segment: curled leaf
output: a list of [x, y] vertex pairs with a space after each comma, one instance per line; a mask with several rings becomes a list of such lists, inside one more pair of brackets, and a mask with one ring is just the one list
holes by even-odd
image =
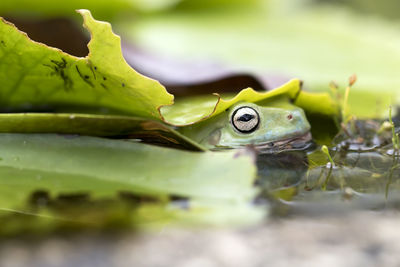
[[167, 92], [161, 84], [154, 80], [139, 74], [126, 63], [121, 52], [120, 37], [114, 34], [109, 23], [97, 21], [93, 18], [88, 10], [78, 10], [84, 19], [84, 26], [91, 32], [91, 40], [89, 44], [89, 55], [84, 58], [75, 57], [61, 51], [30, 40], [25, 33], [19, 31], [11, 24], [1, 19], [0, 26], [1, 43], [0, 48], [0, 78], [2, 85], [0, 92], [0, 102], [2, 111], [59, 111], [72, 110], [82, 113], [104, 113], [133, 115], [160, 120], [158, 108], [163, 105], [169, 105], [173, 103], [173, 96]]
[[282, 96], [288, 97], [288, 99], [294, 99], [301, 90], [301, 81], [297, 79], [293, 79], [282, 86], [270, 91], [260, 92], [256, 91], [251, 88], [244, 89], [234, 96], [229, 99], [224, 99], [218, 94], [214, 94], [214, 96], [203, 96], [192, 98], [187, 98], [177, 99], [174, 105], [162, 107], [161, 112], [166, 122], [178, 126], [190, 125], [217, 115], [238, 102], [244, 101], [253, 103], [260, 102], [273, 97]]
[[241, 91], [236, 95], [227, 100], [223, 99], [220, 95], [191, 97], [177, 99], [174, 105], [162, 107], [161, 112], [166, 122], [173, 125], [180, 126], [190, 125], [210, 118], [219, 114], [235, 104], [242, 101], [267, 105], [269, 101], [277, 97], [282, 97], [287, 98], [287, 100], [304, 109], [306, 113], [312, 117], [320, 117], [324, 119], [328, 119], [328, 124], [338, 117], [340, 113], [338, 103], [327, 93], [314, 93], [301, 90], [301, 81], [298, 79], [294, 79], [274, 90], [261, 92], [248, 88]]

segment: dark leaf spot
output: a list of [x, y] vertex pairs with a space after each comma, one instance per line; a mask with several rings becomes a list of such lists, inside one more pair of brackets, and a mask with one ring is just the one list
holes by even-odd
[[54, 72], [50, 73], [51, 76], [56, 75], [60, 76], [64, 83], [64, 89], [65, 91], [69, 91], [72, 87], [73, 86], [73, 82], [70, 78], [70, 77], [66, 75], [65, 70], [67, 66], [68, 62], [63, 58], [62, 57], [60, 61], [55, 60], [51, 60], [49, 61], [53, 64], [43, 64], [43, 65], [52, 69], [53, 71]]
[[50, 199], [48, 192], [43, 190], [38, 190], [34, 192], [33, 192], [29, 198], [29, 202], [31, 205], [38, 206], [44, 206], [48, 204]]
[[100, 84], [104, 89], [108, 90], [108, 88], [105, 84], [101, 83]]
[[75, 68], [76, 66], [76, 70], [79, 75], [85, 83], [86, 83], [92, 87], [94, 87], [93, 83], [87, 79], [90, 77], [86, 75], [83, 75], [80, 71], [78, 66], [76, 64]]

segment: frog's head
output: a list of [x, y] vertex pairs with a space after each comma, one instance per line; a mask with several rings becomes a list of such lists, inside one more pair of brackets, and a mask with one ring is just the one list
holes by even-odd
[[274, 150], [274, 151], [291, 148], [299, 148], [303, 147], [311, 140], [310, 125], [302, 109], [288, 103], [284, 105], [271, 105], [265, 106], [244, 102], [240, 102], [215, 117], [192, 126], [183, 128], [183, 133], [193, 139], [205, 146], [211, 149], [226, 148], [236, 148], [247, 145], [253, 145], [259, 149]]

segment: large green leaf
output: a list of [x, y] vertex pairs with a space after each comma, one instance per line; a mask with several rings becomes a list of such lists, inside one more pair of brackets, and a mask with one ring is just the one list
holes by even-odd
[[[222, 222], [229, 218], [241, 222], [246, 222], [240, 217], [247, 213], [251, 222], [263, 215], [256, 208], [250, 206], [250, 202], [258, 191], [253, 187], [256, 170], [252, 156], [242, 152], [234, 151], [217, 153], [207, 152], [203, 153], [183, 151], [152, 146], [129, 141], [113, 140], [90, 137], [63, 136], [50, 134], [0, 134], [0, 209], [5, 211], [30, 212], [29, 200], [32, 193], [38, 190], [46, 192], [53, 198], [62, 195], [85, 193], [91, 200], [102, 199], [116, 199], [121, 192], [128, 192], [137, 196], [153, 197], [162, 200], [156, 206], [151, 204], [147, 222], [167, 216], [171, 222], [171, 215], [175, 222], [197, 219], [201, 222]], [[188, 198], [189, 210], [175, 209], [163, 200], [171, 197]], [[242, 215], [237, 216], [236, 207]], [[145, 218], [139, 219], [142, 223]], [[146, 210], [146, 205], [142, 208]]]
[[[233, 151], [224, 153], [207, 153], [189, 152], [146, 145], [130, 141], [111, 140], [92, 137], [69, 137], [48, 135], [1, 134], [0, 143], [1, 148], [0, 155], [0, 167], [6, 170], [13, 169], [19, 172], [42, 171], [44, 176], [49, 172], [48, 178], [58, 182], [53, 184], [45, 178], [37, 180], [25, 181], [22, 186], [49, 187], [58, 192], [73, 191], [79, 189], [92, 191], [94, 185], [91, 179], [98, 179], [100, 183], [114, 184], [112, 189], [131, 190], [144, 193], [161, 194], [174, 194], [193, 197], [235, 200], [249, 199], [254, 191], [252, 187], [255, 171], [255, 167], [248, 157], [234, 157], [238, 152]], [[7, 183], [17, 183], [22, 182], [7, 175], [2, 175], [3, 181]], [[78, 179], [64, 178], [56, 179], [50, 175], [58, 175], [56, 174], [74, 176]], [[77, 177], [88, 177], [87, 183]], [[232, 169], [232, 161], [238, 166]], [[96, 192], [101, 193], [101, 185]], [[112, 188], [104, 187], [106, 191]], [[156, 163], [157, 168], [153, 168]]]
[[34, 42], [23, 33], [16, 30], [14, 26], [2, 20], [0, 24], [0, 34], [1, 38], [0, 51], [0, 79], [2, 83], [0, 95], [0, 102], [2, 111], [41, 110], [67, 110], [72, 109], [77, 111], [127, 114], [156, 119], [160, 119], [158, 110], [160, 106], [173, 104], [173, 96], [167, 93], [164, 87], [157, 82], [134, 71], [125, 61], [122, 55], [119, 37], [112, 32], [110, 24], [94, 20], [88, 10], [81, 10], [80, 12], [84, 18], [84, 24], [91, 33], [92, 38], [88, 46], [90, 51], [87, 57], [81, 58], [74, 57], [54, 48], [49, 48], [42, 44]]

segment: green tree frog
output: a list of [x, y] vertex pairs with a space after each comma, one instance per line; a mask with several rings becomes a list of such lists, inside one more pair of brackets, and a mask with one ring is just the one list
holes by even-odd
[[309, 144], [311, 140], [310, 125], [302, 109], [286, 101], [281, 100], [270, 103], [266, 106], [253, 103], [243, 102], [238, 103], [217, 116], [191, 126], [187, 126], [179, 129], [181, 133], [210, 149], [237, 148], [248, 145], [252, 145], [260, 150], [271, 150], [276, 151], [288, 149], [298, 149], [303, 148]]

